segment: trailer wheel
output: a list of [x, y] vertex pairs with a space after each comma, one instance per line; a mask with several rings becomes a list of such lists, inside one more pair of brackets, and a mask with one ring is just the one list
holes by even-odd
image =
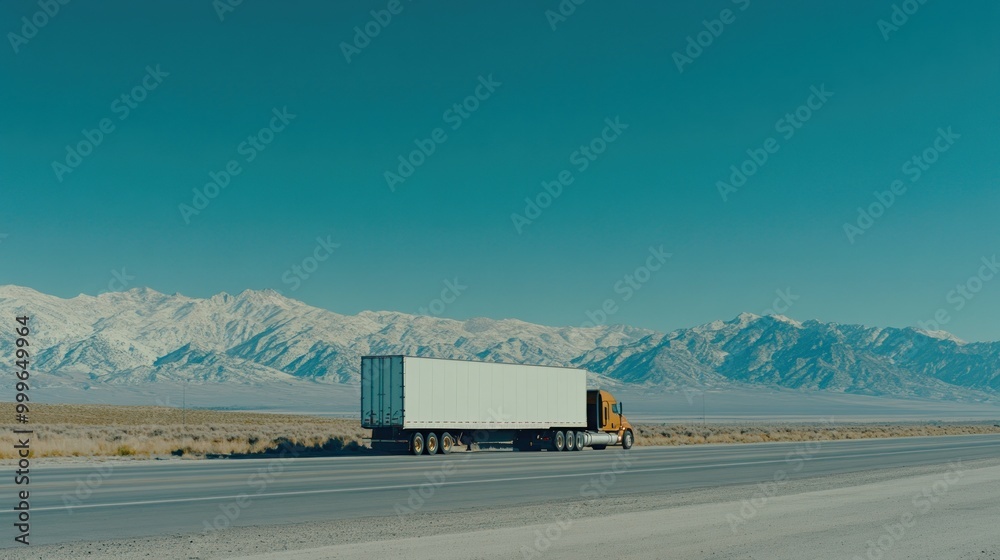
[[627, 450], [632, 448], [634, 442], [634, 438], [633, 434], [631, 430], [627, 430], [624, 435], [622, 444], [624, 449]]
[[445, 454], [449, 454], [452, 450], [455, 442], [453, 437], [449, 432], [445, 432], [441, 434], [440, 443], [440, 453]]
[[438, 436], [433, 432], [429, 432], [426, 437], [426, 452], [429, 456], [438, 453], [439, 449], [439, 443]]
[[577, 432], [576, 437], [576, 442], [575, 451], [582, 451], [585, 446], [585, 437], [583, 432]]
[[574, 451], [576, 447], [576, 434], [572, 431], [568, 429], [565, 433], [566, 442], [565, 447], [565, 451]]
[[410, 450], [413, 455], [420, 455], [424, 453], [425, 449], [425, 442], [423, 434], [419, 432], [415, 432], [411, 437], [410, 444]]
[[565, 448], [565, 435], [563, 431], [558, 430], [554, 432], [552, 440], [553, 442], [553, 449], [556, 451], [563, 451]]

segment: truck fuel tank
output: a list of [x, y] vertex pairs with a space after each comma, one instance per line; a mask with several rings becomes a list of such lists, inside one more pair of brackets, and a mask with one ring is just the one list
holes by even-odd
[[619, 442], [619, 436], [615, 433], [591, 432], [586, 432], [584, 435], [584, 447], [591, 447], [595, 445], [602, 445], [606, 446], [617, 445]]

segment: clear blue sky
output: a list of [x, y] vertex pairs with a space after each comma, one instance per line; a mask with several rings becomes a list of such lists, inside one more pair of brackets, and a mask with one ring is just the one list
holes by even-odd
[[[1000, 253], [1000, 141], [1000, 37], [995, 30], [1000, 4], [992, 1], [928, 2], [894, 30], [878, 26], [893, 16], [893, 1], [828, 1], [792, 4], [775, 0], [688, 2], [584, 3], [562, 21], [545, 14], [559, 2], [401, 2], [388, 24], [369, 24], [379, 34], [345, 58], [343, 47], [390, 2], [244, 2], [220, 19], [210, 0], [167, 2], [71, 2], [52, 17], [33, 16], [40, 8], [33, 0], [8, 0], [0, 5], [4, 44], [0, 50], [0, 235], [0, 284], [18, 284], [66, 297], [120, 287], [111, 271], [126, 270], [129, 285], [195, 296], [269, 288], [342, 314], [374, 309], [415, 312], [424, 307], [448, 317], [512, 317], [550, 325], [580, 325], [609, 298], [615, 312], [606, 320], [665, 331], [770, 308], [779, 288], [800, 297], [785, 314], [795, 318], [907, 327], [947, 310], [947, 329], [968, 340], [1000, 340], [1000, 278], [982, 283], [972, 299], [948, 293], [980, 272], [981, 258]], [[725, 202], [717, 185], [770, 137], [779, 149]], [[843, 228], [898, 179], [909, 189], [851, 243]], [[519, 234], [512, 217], [565, 169], [573, 182]], [[438, 127], [445, 137], [404, 182], [389, 189], [385, 174]], [[232, 159], [242, 171], [197, 215], [180, 211]], [[725, 9], [733, 10], [717, 36], [679, 71], [676, 56]], [[903, 163], [933, 146], [940, 128], [957, 133], [915, 182]], [[636, 290], [619, 283], [660, 246], [673, 255]], [[114, 128], [70, 173], [52, 168], [74, 161], [65, 148], [79, 145], [103, 121]], [[295, 115], [262, 151], [240, 143], [272, 122], [273, 108]], [[326, 236], [338, 245], [308, 278], [291, 277]], [[813, 97], [810, 118], [797, 129], [778, 122], [825, 86], [832, 98]], [[584, 169], [579, 148], [603, 134], [614, 141]], [[453, 277], [466, 287], [455, 301], [431, 305]], [[463, 117], [448, 109], [479, 92]], [[23, 16], [46, 24], [25, 34]], [[603, 130], [617, 116], [628, 129]], [[157, 64], [165, 75], [145, 77]]]

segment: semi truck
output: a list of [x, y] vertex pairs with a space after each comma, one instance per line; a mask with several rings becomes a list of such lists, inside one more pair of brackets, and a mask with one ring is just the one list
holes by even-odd
[[587, 388], [587, 372], [583, 369], [392, 355], [361, 357], [361, 425], [372, 431], [371, 446], [375, 450], [425, 455], [446, 454], [461, 444], [470, 449], [473, 444], [511, 444], [516, 451], [580, 451], [586, 448], [602, 450], [610, 446], [632, 447], [636, 434], [623, 413], [623, 405], [609, 391]]

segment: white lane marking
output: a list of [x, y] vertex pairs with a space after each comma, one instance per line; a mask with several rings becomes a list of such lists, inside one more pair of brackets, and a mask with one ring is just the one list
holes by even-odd
[[[413, 488], [421, 483], [412, 483], [399, 485], [279, 492], [263, 494], [246, 494], [226, 496], [169, 499], [99, 504], [84, 504], [73, 506], [62, 506], [38, 508], [32, 508], [32, 512], [45, 511], [55, 511], [67, 509], [84, 509], [108, 507], [120, 507], [237, 499], [244, 498], [284, 497], [289, 496], [404, 489]], [[485, 484], [563, 478], [599, 476], [606, 471], [594, 473], [573, 473], [461, 481], [443, 482], [437, 486], [453, 486], [473, 484]], [[699, 465], [689, 465], [640, 469], [631, 469], [620, 474], [630, 474], [699, 469], [745, 466], [780, 463], [788, 463], [787, 459], [775, 460]], [[935, 449], [895, 451], [869, 454], [847, 455], [828, 457], [816, 457], [809, 460], [818, 461], [873, 457], [889, 455], [922, 453], [948, 451], [961, 449], [991, 447], [990, 445], [970, 445]], [[9, 514], [14, 512], [0, 510], [0, 514]]]

